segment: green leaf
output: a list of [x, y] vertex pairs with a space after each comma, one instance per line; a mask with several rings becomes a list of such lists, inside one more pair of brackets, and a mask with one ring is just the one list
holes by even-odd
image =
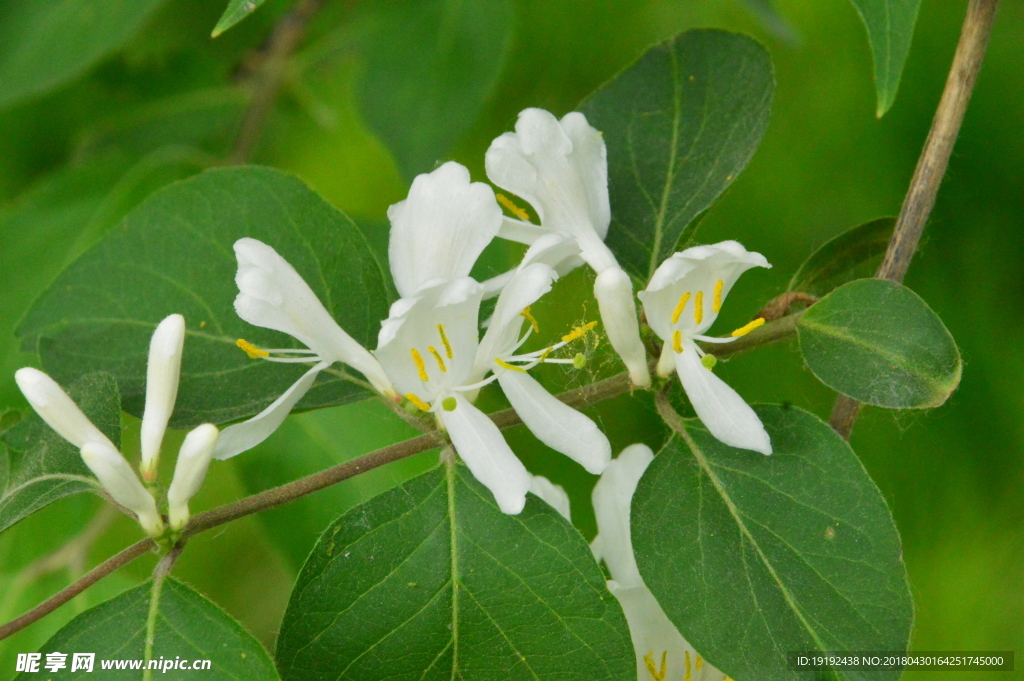
[[375, 27], [365, 45], [366, 65], [359, 89], [361, 110], [371, 128], [392, 152], [404, 177], [409, 181], [417, 174], [430, 171], [447, 155], [476, 119], [496, 83], [511, 41], [513, 13], [509, 0], [475, 0], [469, 3], [446, 0], [404, 0], [382, 5]]
[[872, 276], [885, 253], [895, 225], [896, 218], [886, 216], [855, 227], [830, 240], [816, 250], [800, 267], [790, 280], [788, 290], [802, 292], [817, 296], [823, 296], [839, 286], [853, 280]]
[[[0, 533], [37, 510], [65, 496], [95, 489], [94, 478], [82, 460], [78, 448], [65, 440], [42, 421], [36, 414], [33, 414], [0, 436], [0, 518]], [[81, 377], [67, 388], [68, 393], [83, 412], [116, 445], [120, 444], [120, 403], [117, 385], [111, 376], [100, 372]]]
[[[206, 679], [228, 681], [275, 681], [279, 677], [266, 650], [237, 622], [216, 605], [186, 585], [171, 578], [166, 578], [161, 589], [151, 659], [156, 661], [184, 659], [191, 663], [198, 660], [211, 660], [211, 668], [204, 670], [173, 670], [167, 677], [162, 669], [152, 671], [152, 678], [182, 678], [196, 674]], [[92, 652], [96, 654], [94, 673], [104, 679], [141, 679], [144, 675], [137, 669], [105, 670], [100, 667], [103, 660], [124, 660], [141, 662], [145, 659], [145, 641], [153, 582], [148, 582], [79, 615], [50, 639], [41, 649], [42, 653], [57, 652], [68, 653], [67, 668], [53, 674], [47, 673], [46, 679], [95, 678], [83, 670], [71, 673], [71, 652]], [[39, 674], [23, 673], [18, 679], [33, 679]]]
[[921, 0], [851, 0], [866, 27], [873, 58], [877, 97], [877, 107], [876, 114], [879, 118], [887, 112], [894, 102], [904, 66], [910, 47]]
[[[913, 611], [899, 536], [883, 497], [848, 444], [820, 419], [797, 408], [758, 406], [756, 410], [772, 440], [774, 454], [769, 456], [728, 447], [699, 427], [685, 426], [686, 434], [673, 436], [653, 461], [638, 486], [632, 505], [632, 533], [637, 562], [644, 580], [680, 632], [711, 663], [734, 679], [767, 681], [797, 678], [787, 667], [787, 651], [874, 650], [903, 651], [908, 647]], [[898, 670], [869, 675], [873, 679], [898, 679]], [[840, 679], [867, 677], [837, 673]]]
[[282, 624], [277, 646], [277, 663], [285, 679], [312, 681], [323, 679], [451, 679], [477, 680], [556, 679], [625, 679], [635, 674], [635, 660], [624, 618], [581, 535], [550, 506], [531, 496], [520, 516], [501, 514], [489, 493], [463, 466], [442, 465], [374, 499], [342, 516], [325, 532], [298, 579]]
[[581, 106], [590, 123], [603, 132], [608, 149], [609, 188], [613, 219], [606, 240], [625, 269], [645, 283], [661, 261], [672, 253], [683, 230], [729, 186], [752, 156], [766, 129], [774, 85], [771, 61], [766, 49], [748, 37], [717, 30], [692, 30], [679, 35], [651, 49], [642, 58], [591, 95]]
[[860, 279], [840, 287], [806, 310], [797, 321], [797, 329], [804, 361], [818, 379], [831, 388], [863, 403], [890, 408], [929, 408], [941, 405], [959, 384], [962, 366], [960, 356], [954, 340], [940, 319], [919, 296], [900, 284], [879, 279]]
[[215, 38], [234, 26], [255, 11], [266, 0], [230, 0], [229, 4], [220, 18], [212, 32], [211, 37]]
[[[266, 347], [298, 347], [298, 342], [284, 334], [248, 325], [234, 314], [236, 260], [231, 246], [245, 235], [271, 244], [302, 275], [338, 323], [364, 346], [374, 341], [388, 307], [383, 273], [356, 224], [295, 178], [269, 168], [243, 167], [212, 170], [161, 189], [129, 214], [119, 228], [67, 269], [33, 306], [17, 332], [37, 345], [45, 369], [61, 381], [95, 370], [106, 370], [118, 379], [125, 411], [141, 417], [148, 343], [154, 327], [167, 315], [178, 312], [186, 317], [187, 331], [180, 386], [172, 427], [183, 428], [206, 422], [219, 423], [256, 413], [280, 395], [307, 369], [302, 365], [287, 365], [251, 360], [234, 344], [239, 337]], [[347, 380], [324, 372], [299, 407], [339, 404], [367, 397], [369, 392]]]
[[54, 89], [76, 78], [97, 62], [123, 45], [162, 4], [163, 0], [35, 0], [28, 2], [8, 2], [0, 4], [0, 109], [28, 98]]

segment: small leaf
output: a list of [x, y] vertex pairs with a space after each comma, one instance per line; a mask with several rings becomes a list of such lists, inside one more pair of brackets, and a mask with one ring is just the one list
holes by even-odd
[[[787, 668], [787, 651], [879, 650], [906, 651], [914, 612], [898, 534], [883, 497], [848, 444], [820, 419], [797, 408], [761, 406], [755, 408], [772, 440], [774, 454], [767, 456], [726, 446], [699, 427], [685, 426], [687, 435], [675, 434], [657, 455], [638, 485], [632, 508], [633, 539], [638, 565], [645, 582], [682, 635], [713, 665], [737, 680], [780, 681], [799, 677]], [[871, 673], [871, 679], [898, 679], [900, 671]], [[863, 679], [867, 676], [836, 671], [837, 679]]]
[[[234, 310], [236, 261], [232, 244], [245, 235], [270, 243], [302, 275], [337, 322], [361, 344], [373, 343], [388, 307], [384, 276], [361, 231], [352, 221], [295, 178], [269, 168], [245, 167], [211, 170], [158, 191], [131, 212], [114, 232], [69, 267], [32, 307], [17, 332], [37, 345], [45, 369], [60, 381], [103, 369], [118, 378], [125, 411], [141, 417], [149, 340], [155, 326], [170, 313], [184, 314], [187, 328], [181, 380], [172, 427], [191, 427], [206, 422], [220, 423], [256, 413], [283, 393], [308, 367], [250, 360], [235, 344], [239, 337], [265, 347], [296, 347], [297, 341], [281, 333], [252, 326], [239, 319]], [[310, 407], [344, 403], [367, 397], [368, 391], [344, 379], [325, 373], [299, 406]]]
[[[34, 413], [0, 436], [0, 517], [0, 533], [37, 510], [65, 496], [94, 489], [92, 474], [82, 460], [79, 449], [65, 440], [47, 425]], [[88, 418], [115, 444], [120, 443], [120, 403], [117, 385], [109, 374], [96, 373], [84, 376], [68, 387], [67, 392]]]
[[625, 269], [645, 283], [661, 261], [672, 253], [683, 230], [730, 185], [749, 161], [766, 129], [774, 85], [771, 61], [766, 49], [748, 37], [717, 30], [690, 30], [655, 47], [583, 102], [581, 108], [592, 125], [602, 131], [608, 150], [609, 187], [613, 218], [606, 241]]
[[512, 5], [506, 0], [475, 0], [471, 2], [450, 2], [446, 0], [405, 1], [384, 4], [364, 49], [368, 61], [358, 89], [361, 110], [371, 128], [392, 152], [404, 177], [409, 181], [418, 174], [432, 170], [438, 162], [446, 160], [453, 147], [474, 122], [495, 85], [511, 41], [513, 17]]
[[499, 512], [490, 493], [461, 466], [442, 465], [344, 514], [324, 533], [298, 579], [277, 640], [277, 662], [284, 678], [305, 681], [345, 679], [463, 679], [467, 681], [537, 679], [623, 680], [635, 675], [635, 659], [622, 611], [610, 593], [583, 537], [552, 508], [531, 495], [522, 514], [513, 517]]
[[[193, 674], [216, 681], [277, 681], [279, 677], [267, 652], [255, 638], [219, 607], [186, 585], [171, 578], [166, 578], [161, 589], [151, 660], [171, 662], [180, 660], [190, 664], [210, 660], [210, 669], [174, 669], [166, 678], [184, 678]], [[136, 680], [144, 677], [137, 667], [103, 669], [100, 661], [143, 661], [152, 583], [147, 582], [79, 615], [52, 637], [41, 649], [44, 664], [48, 652], [67, 653], [67, 668], [55, 673], [47, 673], [46, 679], [91, 678], [81, 671], [71, 673], [72, 653], [95, 653], [94, 673], [99, 675], [95, 678]], [[163, 677], [169, 671], [159, 667], [151, 673], [154, 680]], [[26, 681], [39, 675], [26, 673], [16, 678]]]
[[231, 0], [212, 32], [211, 37], [215, 38], [234, 26], [255, 11], [266, 0]]
[[890, 217], [885, 217], [857, 226], [830, 240], [816, 250], [800, 267], [791, 279], [788, 290], [802, 292], [817, 296], [823, 296], [839, 286], [853, 280], [872, 276], [885, 253], [897, 219]]
[[829, 294], [802, 314], [796, 324], [804, 361], [818, 379], [831, 388], [863, 403], [890, 408], [926, 408], [940, 406], [959, 384], [961, 373], [961, 359], [954, 340], [940, 319], [919, 296], [900, 284], [879, 279], [861, 279], [846, 284]]
[[76, 78], [96, 63], [122, 46], [143, 24], [164, 1], [157, 0], [40, 0], [25, 2], [9, 2], [0, 4], [0, 108], [4, 108], [36, 95], [52, 90]]
[[877, 96], [877, 107], [876, 114], [879, 118], [887, 112], [894, 102], [907, 56], [909, 51], [921, 0], [851, 0], [866, 27], [873, 58]]

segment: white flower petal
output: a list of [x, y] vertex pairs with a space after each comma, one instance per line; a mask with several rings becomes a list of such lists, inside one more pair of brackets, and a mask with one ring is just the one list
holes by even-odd
[[676, 354], [676, 368], [684, 389], [699, 418], [712, 435], [725, 444], [742, 449], [748, 449], [767, 455], [772, 453], [770, 438], [755, 412], [733, 389], [702, 364], [695, 343], [688, 342], [683, 345], [685, 351]]
[[587, 122], [586, 118], [581, 112], [570, 112], [561, 119], [561, 127], [573, 145], [572, 155], [573, 165], [587, 194], [587, 201], [594, 228], [600, 238], [605, 240], [610, 222], [610, 206], [608, 193], [607, 148], [601, 134]]
[[624, 449], [607, 467], [594, 489], [592, 499], [598, 530], [598, 534], [592, 546], [596, 558], [605, 562], [613, 579], [626, 588], [643, 584], [636, 564], [631, 543], [630, 522], [631, 501], [637, 485], [644, 472], [654, 457], [652, 450], [644, 444], [634, 444]]
[[180, 530], [186, 525], [189, 519], [188, 501], [198, 492], [204, 482], [219, 434], [218, 429], [211, 424], [203, 424], [187, 433], [179, 451], [174, 476], [167, 494], [170, 526], [172, 530]]
[[158, 536], [163, 533], [163, 524], [156, 507], [154, 498], [144, 487], [130, 465], [118, 451], [106, 442], [86, 442], [81, 448], [82, 459], [100, 482], [103, 487], [117, 503], [127, 508], [136, 514], [145, 531], [152, 536]]
[[550, 233], [550, 231], [539, 225], [506, 216], [503, 216], [502, 224], [497, 235], [504, 239], [530, 245], [543, 235]]
[[498, 233], [502, 223], [502, 213], [491, 188], [482, 182], [471, 183], [468, 170], [458, 163], [447, 162], [429, 174], [418, 175], [414, 180], [407, 199], [391, 206], [388, 211], [391, 227], [389, 247], [389, 259], [395, 284], [401, 296], [413, 296], [430, 281], [444, 281], [467, 276], [482, 251]]
[[46, 374], [36, 369], [27, 367], [16, 371], [15, 378], [18, 386], [38, 415], [54, 430], [65, 439], [80, 449], [87, 442], [99, 442], [117, 451], [112, 442], [85, 416], [74, 402], [55, 381]]
[[632, 382], [638, 386], [648, 386], [651, 382], [647, 361], [646, 351], [640, 338], [636, 307], [633, 296], [632, 283], [628, 275], [621, 268], [615, 267], [602, 271], [595, 280], [594, 290], [605, 331], [612, 346], [622, 359], [629, 371]]
[[185, 330], [185, 319], [179, 314], [173, 314], [164, 319], [157, 327], [151, 339], [148, 358], [145, 405], [141, 426], [141, 469], [145, 480], [155, 480], [159, 455], [166, 427], [173, 411], [178, 389]]
[[456, 393], [457, 407], [451, 411], [439, 410], [439, 414], [459, 455], [476, 478], [492, 492], [501, 511], [511, 515], [520, 514], [525, 504], [525, 496], [531, 485], [531, 476], [506, 443], [499, 429], [489, 417], [475, 407], [463, 396]]
[[529, 491], [552, 507], [567, 520], [571, 522], [570, 500], [563, 487], [553, 483], [545, 477], [536, 475], [531, 477], [531, 483]]
[[308, 392], [320, 371], [330, 365], [326, 362], [321, 362], [308, 371], [282, 395], [260, 413], [244, 422], [232, 425], [223, 430], [217, 440], [213, 458], [224, 460], [257, 446], [273, 433], [283, 422], [297, 402]]
[[497, 357], [504, 358], [513, 353], [518, 343], [523, 324], [527, 321], [522, 315], [523, 311], [551, 290], [553, 282], [557, 279], [557, 274], [550, 266], [540, 263], [534, 263], [522, 269], [517, 270], [505, 287], [497, 301], [486, 332], [478, 348], [472, 382], [482, 379]]
[[611, 447], [607, 438], [591, 419], [554, 397], [538, 382], [528, 374], [505, 369], [499, 373], [498, 381], [510, 403], [529, 430], [545, 445], [567, 456], [581, 465], [591, 474], [601, 474], [611, 461]]

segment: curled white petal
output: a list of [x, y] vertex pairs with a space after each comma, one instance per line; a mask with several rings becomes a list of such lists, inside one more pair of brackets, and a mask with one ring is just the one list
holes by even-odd
[[602, 271], [595, 280], [594, 293], [599, 305], [602, 322], [611, 344], [626, 365], [633, 383], [638, 386], [649, 386], [651, 381], [647, 363], [646, 350], [640, 337], [636, 306], [634, 302], [631, 278], [620, 268], [614, 267]]
[[637, 567], [631, 542], [630, 521], [630, 511], [632, 498], [639, 480], [654, 457], [652, 450], [644, 444], [635, 444], [626, 448], [608, 466], [595, 487], [592, 498], [598, 529], [598, 534], [591, 546], [596, 558], [605, 562], [613, 579], [626, 588], [643, 584]]
[[544, 476], [532, 475], [529, 492], [540, 498], [555, 509], [561, 515], [567, 520], [571, 522], [570, 499], [562, 486], [553, 483]]
[[157, 510], [154, 498], [145, 488], [128, 463], [120, 453], [106, 442], [86, 442], [81, 448], [81, 455], [85, 463], [97, 478], [114, 501], [135, 513], [144, 530], [151, 536], [158, 536], [164, 532], [163, 523]]
[[174, 314], [165, 318], [157, 327], [151, 339], [148, 358], [145, 406], [141, 427], [141, 471], [146, 480], [155, 480], [161, 445], [167, 425], [173, 411], [178, 389], [185, 330], [185, 319], [179, 314]]
[[683, 352], [675, 355], [676, 368], [684, 389], [700, 420], [717, 439], [730, 446], [756, 451], [769, 456], [772, 452], [770, 439], [757, 415], [745, 401], [728, 385], [702, 364], [695, 343], [685, 343]]
[[167, 495], [169, 518], [169, 523], [172, 530], [180, 530], [187, 524], [189, 517], [188, 501], [199, 491], [205, 479], [219, 433], [218, 429], [211, 424], [204, 424], [197, 427], [187, 434], [179, 451], [174, 476]]
[[243, 422], [229, 426], [223, 430], [217, 440], [213, 458], [224, 460], [257, 446], [273, 433], [280, 426], [299, 400], [308, 392], [320, 371], [327, 367], [329, 363], [321, 362], [308, 371], [274, 402], [257, 415]]
[[74, 402], [55, 381], [46, 374], [34, 368], [23, 368], [14, 373], [17, 385], [35, 411], [49, 426], [70, 443], [80, 448], [88, 442], [102, 443], [115, 450], [113, 443], [85, 416]]
[[474, 477], [491, 491], [501, 511], [511, 515], [520, 514], [525, 504], [526, 494], [530, 487], [532, 477], [512, 451], [494, 422], [470, 403], [464, 396], [455, 393], [456, 407], [453, 411], [439, 410], [439, 414], [459, 455], [468, 466]]
[[538, 382], [528, 374], [505, 369], [499, 374], [498, 381], [510, 403], [529, 430], [544, 444], [576, 461], [592, 474], [601, 474], [611, 461], [611, 447], [607, 438], [591, 419], [554, 397]]
[[551, 289], [553, 283], [557, 278], [557, 273], [548, 265], [541, 263], [533, 263], [522, 269], [518, 269], [510, 279], [498, 299], [486, 332], [478, 347], [474, 370], [474, 381], [480, 379], [492, 365], [496, 357], [504, 358], [513, 353], [518, 343], [522, 326], [526, 320], [523, 313], [526, 308], [532, 305]]

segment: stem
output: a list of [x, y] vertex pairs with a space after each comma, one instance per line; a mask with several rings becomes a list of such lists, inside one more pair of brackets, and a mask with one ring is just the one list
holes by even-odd
[[146, 636], [144, 648], [144, 668], [143, 681], [152, 681], [152, 671], [149, 667], [149, 663], [152, 659], [156, 632], [156, 624], [159, 612], [159, 604], [164, 582], [182, 551], [184, 547], [184, 541], [179, 541], [168, 554], [160, 560], [153, 572], [153, 585], [151, 589], [150, 600], [146, 626]]
[[[997, 6], [999, 0], [970, 0], [954, 59], [931, 128], [920, 156], [885, 256], [875, 276], [897, 282], [902, 282], [916, 250], [926, 222], [934, 205], [937, 192], [945, 172], [982, 64]], [[839, 395], [833, 409], [830, 424], [839, 434], [848, 440], [861, 405], [850, 397]]]

